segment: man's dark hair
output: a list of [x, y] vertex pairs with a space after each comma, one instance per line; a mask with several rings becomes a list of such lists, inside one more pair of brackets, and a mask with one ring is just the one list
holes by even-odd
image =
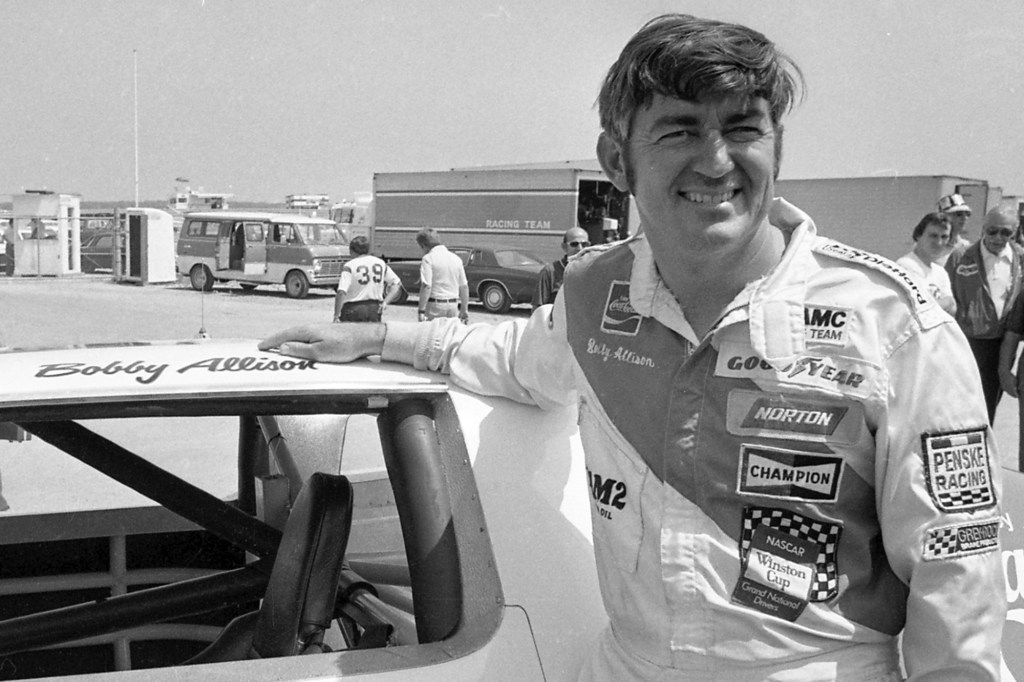
[[729, 96], [760, 97], [768, 101], [772, 125], [779, 129], [782, 116], [791, 109], [804, 79], [798, 66], [762, 34], [745, 26], [700, 18], [683, 14], [666, 14], [653, 19], [643, 26], [626, 45], [606, 76], [598, 100], [601, 126], [607, 136], [622, 145], [629, 138], [633, 119], [638, 110], [649, 105], [656, 94], [694, 102]]
[[436, 231], [432, 228], [423, 228], [417, 233], [416, 238], [417, 243], [421, 248], [430, 249], [442, 243]]
[[933, 224], [939, 224], [949, 227], [950, 223], [949, 218], [944, 213], [936, 212], [932, 212], [925, 215], [914, 228], [912, 234], [912, 238], [915, 242], [922, 236], [927, 227]]
[[354, 236], [349, 243], [349, 248], [350, 252], [360, 256], [369, 253], [369, 241], [367, 237], [362, 235]]

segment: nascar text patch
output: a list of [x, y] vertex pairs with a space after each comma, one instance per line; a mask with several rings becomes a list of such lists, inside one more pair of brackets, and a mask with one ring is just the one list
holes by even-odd
[[992, 477], [986, 429], [981, 429], [943, 434], [922, 434], [922, 447], [927, 485], [932, 500], [938, 509], [948, 512], [961, 512], [993, 507], [996, 503], [996, 495]]
[[929, 561], [951, 559], [974, 554], [986, 553], [998, 549], [1000, 520], [993, 520], [965, 523], [929, 530], [926, 535], [923, 554], [923, 559]]
[[734, 435], [768, 437], [851, 444], [856, 442], [864, 429], [863, 407], [859, 402], [830, 400], [823, 398], [738, 389], [729, 392], [727, 407], [726, 424], [728, 431]]
[[818, 552], [816, 544], [762, 524], [752, 530], [749, 547], [740, 577], [732, 595], [732, 601], [792, 622], [796, 620], [807, 605], [815, 574], [815, 562]]
[[742, 444], [737, 492], [744, 494], [752, 494], [792, 501], [809, 501], [825, 503], [833, 503], [837, 500], [843, 465], [842, 458], [834, 455], [811, 453], [747, 444]]

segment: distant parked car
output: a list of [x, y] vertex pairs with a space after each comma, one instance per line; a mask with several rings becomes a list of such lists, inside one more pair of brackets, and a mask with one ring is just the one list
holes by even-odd
[[[463, 260], [470, 289], [470, 296], [479, 299], [486, 310], [492, 313], [505, 313], [514, 304], [530, 303], [540, 272], [544, 263], [534, 255], [519, 251], [503, 249], [498, 250], [455, 246], [448, 249]], [[390, 266], [400, 278], [405, 292], [397, 301], [404, 302], [408, 294], [418, 292], [420, 287], [419, 260], [391, 261]]]
[[111, 230], [97, 230], [87, 234], [83, 232], [81, 243], [81, 269], [82, 273], [112, 272], [113, 268], [114, 246], [115, 233]]

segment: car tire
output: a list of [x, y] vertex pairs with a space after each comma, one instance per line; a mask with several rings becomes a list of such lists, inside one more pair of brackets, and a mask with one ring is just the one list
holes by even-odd
[[507, 312], [511, 306], [511, 300], [504, 287], [496, 283], [491, 283], [484, 286], [481, 291], [480, 296], [481, 301], [485, 309], [490, 313], [499, 314]]
[[291, 271], [286, 276], [284, 282], [286, 293], [291, 298], [298, 299], [302, 299], [306, 297], [309, 291], [310, 286], [306, 277], [302, 272], [296, 271]]
[[211, 272], [207, 266], [200, 264], [196, 264], [191, 269], [189, 274], [190, 284], [194, 290], [207, 292], [212, 291], [214, 280]]

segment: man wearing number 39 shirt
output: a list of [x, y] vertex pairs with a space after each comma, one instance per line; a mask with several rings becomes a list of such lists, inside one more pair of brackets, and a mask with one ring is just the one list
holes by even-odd
[[369, 240], [363, 236], [355, 236], [349, 244], [350, 252], [356, 256], [344, 265], [342, 271], [335, 299], [333, 321], [357, 321], [379, 322], [385, 306], [397, 298], [401, 290], [401, 282], [397, 275], [379, 258], [369, 255]]

